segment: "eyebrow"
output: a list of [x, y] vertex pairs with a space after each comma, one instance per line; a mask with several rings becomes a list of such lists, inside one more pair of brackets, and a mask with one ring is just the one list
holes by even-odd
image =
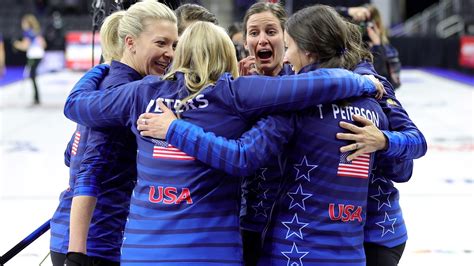
[[[266, 28], [270, 27], [274, 27], [278, 28], [280, 24], [279, 24], [272, 22], [270, 23], [268, 23], [263, 26]], [[250, 28], [257, 28], [261, 25], [263, 24], [254, 23], [256, 24], [248, 24], [247, 27]]]
[[158, 36], [154, 38], [153, 37], [153, 41], [155, 41], [159, 39], [162, 39], [167, 42], [171, 42], [171, 39], [168, 38], [160, 35], [161, 36]]

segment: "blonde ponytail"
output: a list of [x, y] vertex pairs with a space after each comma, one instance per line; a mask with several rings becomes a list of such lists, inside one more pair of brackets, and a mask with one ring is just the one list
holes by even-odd
[[106, 61], [113, 60], [120, 60], [123, 54], [124, 48], [125, 47], [124, 42], [126, 36], [138, 37], [145, 30], [145, 24], [150, 20], [165, 20], [176, 24], [177, 20], [173, 11], [165, 5], [153, 0], [146, 0], [148, 1], [139, 2], [133, 5], [126, 11], [119, 11], [114, 13], [107, 17], [102, 26], [100, 32], [102, 49], [104, 58]]
[[101, 28], [100, 33], [102, 52], [105, 61], [117, 60], [121, 59], [123, 53], [124, 45], [123, 41], [118, 35], [118, 29], [120, 25], [121, 18], [126, 14], [126, 11], [117, 11], [106, 18]]

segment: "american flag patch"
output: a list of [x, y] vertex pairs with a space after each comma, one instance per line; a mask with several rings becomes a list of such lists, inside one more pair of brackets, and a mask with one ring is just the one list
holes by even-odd
[[153, 140], [154, 145], [153, 150], [153, 158], [167, 159], [172, 160], [195, 160], [195, 158], [191, 156], [188, 155], [177, 148], [171, 145], [165, 141], [159, 140]]
[[79, 131], [78, 130], [75, 134], [74, 140], [72, 146], [71, 153], [72, 155], [76, 155], [77, 153], [78, 146], [79, 144], [81, 135]]
[[359, 156], [351, 161], [347, 161], [347, 157], [349, 156], [349, 152], [341, 154], [340, 160], [337, 171], [337, 176], [341, 176], [359, 178], [368, 178], [370, 165], [370, 154], [363, 154]]

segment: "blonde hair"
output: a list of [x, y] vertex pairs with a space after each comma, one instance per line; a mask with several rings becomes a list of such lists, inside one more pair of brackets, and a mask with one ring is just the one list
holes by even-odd
[[125, 47], [124, 42], [126, 36], [128, 35], [136, 38], [144, 31], [145, 25], [149, 20], [166, 20], [176, 24], [177, 20], [173, 11], [165, 5], [153, 0], [145, 0], [145, 1], [134, 4], [128, 10], [115, 12], [106, 18], [102, 26], [100, 31], [101, 45], [105, 61], [114, 60], [119, 60], [122, 56]]
[[179, 41], [174, 54], [174, 59], [169, 72], [163, 79], [169, 79], [173, 77], [176, 72], [183, 72], [185, 77], [185, 83], [190, 95], [181, 102], [185, 103], [198, 94], [207, 86], [216, 82], [224, 72], [229, 72], [234, 78], [238, 77], [238, 65], [233, 43], [224, 29], [212, 23], [199, 21], [194, 23], [185, 30]]
[[34, 15], [30, 14], [27, 14], [23, 16], [22, 19], [36, 34], [40, 34], [41, 32], [41, 30], [40, 25], [38, 20]]
[[199, 5], [195, 4], [184, 4], [179, 6], [175, 11], [178, 21], [178, 35], [182, 34], [190, 22], [199, 21], [205, 21], [213, 23], [218, 25], [218, 21], [215, 15], [205, 8]]
[[366, 5], [366, 6], [370, 12], [372, 21], [374, 22], [379, 29], [380, 31], [381, 38], [382, 44], [387, 44], [389, 43], [387, 35], [388, 35], [387, 30], [384, 25], [382, 21], [381, 15], [379, 11], [375, 5], [370, 4]]

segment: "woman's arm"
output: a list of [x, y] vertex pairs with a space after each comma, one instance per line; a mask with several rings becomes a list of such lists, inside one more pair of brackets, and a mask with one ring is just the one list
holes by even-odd
[[67, 99], [64, 110], [64, 113], [66, 117], [80, 124], [90, 127], [100, 127], [125, 126], [129, 121], [130, 111], [134, 105], [136, 89], [141, 81], [128, 83], [113, 89], [103, 90], [98, 90], [100, 82], [108, 73], [109, 66], [102, 64], [93, 68], [82, 77], [74, 87]]
[[318, 69], [314, 71], [302, 74], [275, 77], [259, 76], [251, 76], [241, 77], [234, 80], [230, 80], [230, 87], [228, 91], [224, 90], [223, 99], [230, 101], [227, 103], [235, 108], [235, 112], [249, 119], [262, 116], [271, 113], [301, 110], [318, 104], [329, 103], [338, 100], [365, 94], [377, 94], [380, 98], [383, 93], [383, 88], [382, 84], [369, 78], [355, 74], [347, 70], [334, 68], [330, 69]]
[[97, 200], [97, 197], [91, 196], [74, 196], [72, 203], [70, 215], [70, 226], [69, 243], [68, 252], [76, 252], [80, 253], [87, 254], [87, 241], [89, 228], [90, 224]]
[[22, 51], [26, 51], [30, 45], [31, 43], [31, 41], [27, 38], [24, 37], [24, 38], [19, 41], [19, 40], [14, 41], [13, 43], [13, 47], [18, 50]]
[[[378, 101], [389, 121], [389, 130], [385, 130], [381, 131], [387, 141], [385, 149], [380, 153], [387, 157], [399, 160], [407, 160], [416, 159], [424, 156], [427, 150], [427, 144], [423, 134], [416, 126], [395, 96], [392, 86], [388, 83], [386, 79], [376, 74], [374, 75], [383, 83], [387, 93]], [[374, 74], [375, 72], [370, 64], [361, 64], [355, 71], [362, 74]], [[364, 139], [364, 136], [360, 135], [359, 139]], [[350, 140], [350, 138], [342, 138], [346, 139]]]
[[120, 162], [118, 157], [124, 152], [128, 152], [124, 147], [128, 144], [117, 140], [116, 136], [106, 129], [89, 129], [86, 147], [80, 165], [74, 185], [74, 196], [71, 210], [69, 243], [69, 251], [82, 253], [86, 254], [87, 239], [91, 220], [99, 194], [101, 190], [101, 184], [107, 181], [105, 179], [111, 167]]
[[177, 120], [172, 111], [162, 104], [159, 106], [164, 112], [161, 114], [153, 114], [147, 113], [140, 116], [137, 122], [137, 127], [142, 136], [164, 139], [170, 144], [178, 148], [182, 151], [213, 167], [235, 176], [246, 176], [252, 174], [259, 168], [265, 165], [281, 151], [294, 132], [293, 115], [275, 115], [266, 117], [259, 120], [251, 129], [246, 132], [237, 140], [232, 140], [217, 136], [211, 132], [206, 132], [200, 127], [183, 120]]

